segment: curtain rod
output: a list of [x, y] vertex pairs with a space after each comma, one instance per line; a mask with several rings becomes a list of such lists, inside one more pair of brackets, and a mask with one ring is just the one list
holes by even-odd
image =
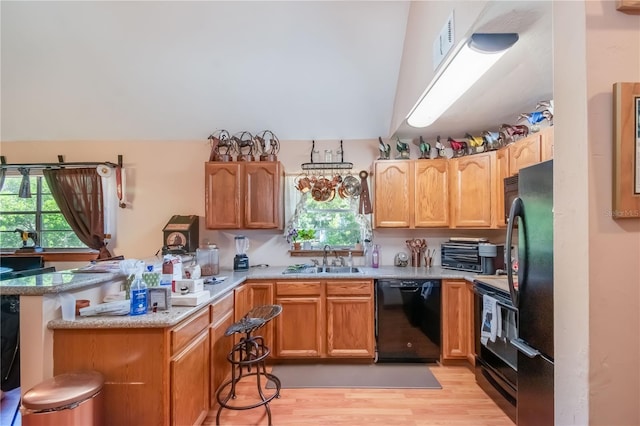
[[7, 164], [5, 156], [0, 156], [0, 169], [36, 168], [37, 169], [59, 168], [72, 167], [79, 167], [92, 166], [105, 165], [112, 168], [122, 167], [122, 155], [118, 155], [118, 164], [107, 161], [103, 162], [64, 162], [63, 156], [59, 155], [58, 157], [59, 163], [33, 163], [11, 164]]

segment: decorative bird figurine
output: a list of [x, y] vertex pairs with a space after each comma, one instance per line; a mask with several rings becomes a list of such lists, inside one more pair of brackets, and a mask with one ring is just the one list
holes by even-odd
[[396, 156], [396, 159], [409, 159], [410, 155], [410, 149], [409, 144], [406, 143], [401, 141], [398, 137], [396, 137], [397, 141], [396, 142], [396, 149], [398, 153], [398, 156]]
[[485, 146], [484, 139], [481, 137], [475, 137], [470, 134], [471, 133], [466, 133], [464, 138], [467, 138], [469, 145], [474, 148], [476, 153], [484, 152], [486, 148]]
[[425, 142], [422, 136], [420, 136], [419, 139], [419, 147], [421, 154], [420, 159], [429, 159], [430, 155], [431, 147], [429, 143]]
[[391, 157], [390, 156], [391, 149], [389, 144], [385, 144], [383, 141], [381, 137], [379, 137], [379, 149], [380, 155], [379, 160], [387, 160]]
[[526, 119], [532, 127], [533, 126], [534, 126], [546, 119], [542, 111], [534, 111], [530, 113], [521, 113], [518, 117], [518, 121], [520, 121]]

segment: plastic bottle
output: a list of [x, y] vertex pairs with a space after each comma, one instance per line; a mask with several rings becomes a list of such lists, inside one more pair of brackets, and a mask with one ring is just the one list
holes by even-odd
[[135, 277], [131, 285], [130, 290], [130, 315], [133, 316], [145, 314], [147, 313], [148, 301], [148, 292], [147, 287], [142, 278], [142, 271], [137, 269]]
[[378, 268], [379, 266], [379, 246], [376, 244], [373, 249], [372, 256], [372, 267], [374, 268]]

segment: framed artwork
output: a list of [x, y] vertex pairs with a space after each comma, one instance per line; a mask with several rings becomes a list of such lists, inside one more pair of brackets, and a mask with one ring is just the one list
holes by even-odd
[[613, 161], [613, 192], [612, 215], [614, 219], [635, 218], [640, 218], [640, 83], [620, 83], [613, 84], [613, 105], [614, 109], [613, 120], [613, 146], [614, 150]]

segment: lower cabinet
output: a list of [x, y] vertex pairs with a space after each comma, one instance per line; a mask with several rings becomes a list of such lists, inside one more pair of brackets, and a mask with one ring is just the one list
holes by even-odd
[[86, 369], [99, 371], [106, 377], [103, 392], [105, 401], [104, 424], [112, 425], [131, 424], [176, 425], [201, 424], [215, 403], [215, 391], [221, 382], [226, 379], [230, 369], [226, 356], [232, 348], [233, 339], [223, 334], [233, 322], [233, 292], [212, 304], [202, 308], [175, 326], [163, 328], [124, 328], [54, 329], [54, 375]]
[[465, 360], [470, 359], [473, 352], [473, 295], [466, 281], [461, 279], [457, 280], [442, 280], [442, 360]]
[[276, 303], [282, 306], [282, 313], [276, 320], [276, 357], [281, 358], [374, 358], [374, 325], [373, 280], [340, 280], [290, 281], [276, 282]]
[[[239, 287], [235, 289], [235, 321], [239, 320], [244, 316], [252, 309], [258, 306], [274, 304], [274, 285], [273, 281], [265, 280], [249, 280]], [[269, 321], [265, 326], [257, 330], [255, 334], [262, 336], [267, 347], [271, 349], [271, 357], [275, 356], [274, 351], [274, 321]], [[237, 335], [236, 342], [241, 336]]]

